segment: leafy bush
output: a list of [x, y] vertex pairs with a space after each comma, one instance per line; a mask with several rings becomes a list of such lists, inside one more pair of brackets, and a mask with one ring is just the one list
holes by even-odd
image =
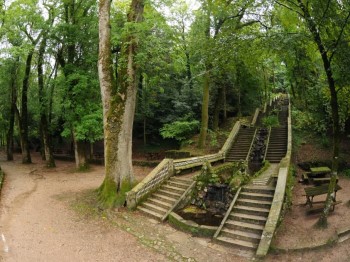
[[161, 134], [163, 138], [173, 138], [180, 142], [185, 140], [189, 138], [194, 134], [198, 132], [199, 128], [199, 121], [195, 120], [191, 121], [176, 121], [172, 123], [168, 124], [165, 124], [160, 130], [160, 134]]
[[279, 126], [279, 121], [277, 116], [273, 115], [265, 117], [262, 120], [263, 126], [268, 127], [275, 127]]
[[350, 179], [350, 169], [345, 169], [343, 172], [344, 176], [349, 177]]

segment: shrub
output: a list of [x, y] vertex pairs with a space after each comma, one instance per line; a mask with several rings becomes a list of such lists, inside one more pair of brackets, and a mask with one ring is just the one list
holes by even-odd
[[195, 120], [191, 121], [176, 121], [172, 123], [168, 124], [165, 124], [160, 130], [160, 134], [161, 134], [163, 138], [173, 138], [180, 142], [185, 140], [189, 138], [194, 134], [198, 132], [199, 128], [199, 121]]
[[279, 121], [277, 116], [273, 115], [265, 117], [262, 120], [262, 122], [263, 126], [268, 127], [275, 127], [279, 126]]

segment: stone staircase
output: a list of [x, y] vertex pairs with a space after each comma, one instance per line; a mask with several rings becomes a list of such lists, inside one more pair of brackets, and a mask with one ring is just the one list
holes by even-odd
[[226, 162], [231, 162], [235, 161], [246, 160], [248, 154], [254, 137], [255, 136], [256, 128], [242, 126], [238, 132], [236, 141], [230, 149], [226, 157]]
[[239, 248], [244, 248], [252, 250], [256, 250], [260, 241], [264, 227], [268, 217], [274, 194], [274, 187], [267, 185], [251, 185], [242, 188], [232, 210], [216, 238], [218, 242], [228, 245], [232, 245]]
[[286, 126], [282, 127], [272, 127], [266, 155], [265, 160], [267, 160], [271, 163], [279, 163], [284, 156], [286, 155], [287, 147], [287, 143], [288, 131]]
[[189, 177], [183, 178], [176, 177], [172, 177], [149, 197], [144, 202], [137, 206], [138, 210], [159, 220], [163, 220], [166, 214], [174, 205], [177, 201], [191, 185], [193, 181]]
[[265, 160], [267, 160], [271, 163], [279, 163], [283, 157], [285, 157], [287, 149], [288, 135], [288, 126], [287, 122], [288, 116], [288, 98], [279, 102], [281, 103], [280, 107], [281, 111], [280, 111], [278, 116], [279, 120], [279, 127], [272, 127], [271, 130], [270, 137], [267, 149]]

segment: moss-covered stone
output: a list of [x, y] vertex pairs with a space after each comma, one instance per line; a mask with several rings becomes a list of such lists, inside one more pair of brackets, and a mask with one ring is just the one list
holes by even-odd
[[215, 233], [217, 229], [217, 227], [208, 226], [200, 225], [192, 221], [186, 220], [177, 214], [173, 212], [169, 214], [168, 219], [169, 223], [178, 229], [186, 232], [190, 233], [195, 236], [212, 237]]

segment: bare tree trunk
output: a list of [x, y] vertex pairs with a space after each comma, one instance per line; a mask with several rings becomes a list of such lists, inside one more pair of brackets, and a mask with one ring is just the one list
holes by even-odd
[[83, 170], [87, 168], [88, 167], [86, 155], [86, 145], [84, 141], [81, 141], [77, 140], [73, 130], [73, 133], [74, 150], [76, 169], [79, 170]]
[[[111, 1], [105, 0], [99, 0], [99, 58], [98, 65], [104, 117], [105, 168], [105, 179], [99, 190], [99, 195], [101, 203], [106, 207], [111, 207], [116, 204], [118, 193], [124, 193], [129, 188], [134, 181], [132, 166], [132, 130], [136, 100], [137, 80], [136, 66], [134, 61], [134, 57], [137, 51], [137, 45], [136, 36], [132, 34], [129, 35], [121, 52], [121, 56], [126, 58], [126, 64], [120, 65], [120, 69], [118, 75], [118, 90], [116, 91], [115, 81], [113, 77], [111, 53], [110, 30], [110, 9]], [[128, 16], [128, 22], [140, 22], [143, 16], [144, 4], [144, 0], [132, 0]]]
[[22, 156], [22, 163], [26, 164], [27, 163], [31, 163], [31, 159], [29, 146], [28, 129], [28, 107], [27, 103], [28, 95], [29, 81], [31, 68], [31, 64], [34, 51], [35, 50], [32, 50], [28, 53], [26, 62], [25, 73], [23, 81], [22, 92], [21, 111], [21, 115], [19, 123], [20, 125], [20, 136], [21, 140]]

